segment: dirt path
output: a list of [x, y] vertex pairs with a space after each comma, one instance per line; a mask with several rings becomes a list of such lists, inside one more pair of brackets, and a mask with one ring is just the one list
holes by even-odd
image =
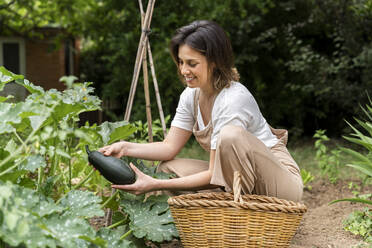
[[[313, 187], [311, 191], [304, 191], [303, 201], [308, 207], [308, 212], [305, 214], [298, 230], [292, 241], [290, 248], [350, 248], [354, 246], [361, 245], [361, 247], [372, 247], [372, 244], [368, 245], [362, 241], [362, 239], [348, 232], [343, 229], [342, 221], [347, 218], [352, 211], [358, 209], [363, 209], [363, 205], [346, 202], [342, 202], [331, 205], [328, 204], [334, 199], [348, 198], [352, 196], [351, 190], [348, 189], [347, 182], [339, 182], [334, 185], [324, 180], [319, 180], [311, 184]], [[371, 187], [363, 189], [364, 194], [372, 191]]]

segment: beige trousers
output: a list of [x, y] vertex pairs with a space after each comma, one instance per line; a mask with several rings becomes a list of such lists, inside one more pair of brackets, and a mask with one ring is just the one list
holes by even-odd
[[[209, 188], [213, 185], [222, 186], [226, 191], [230, 192], [232, 188], [234, 171], [241, 171], [242, 191], [246, 194], [255, 194], [271, 196], [294, 201], [300, 201], [302, 196], [303, 189], [303, 185], [298, 166], [289, 153], [285, 145], [281, 140], [273, 147], [269, 149], [262, 142], [249, 132], [240, 127], [234, 126], [226, 126], [221, 130], [217, 145], [215, 162], [212, 176]], [[179, 177], [183, 177], [209, 169], [209, 162], [200, 160], [190, 159], [176, 159], [162, 162], [158, 167], [158, 171], [176, 174]]]

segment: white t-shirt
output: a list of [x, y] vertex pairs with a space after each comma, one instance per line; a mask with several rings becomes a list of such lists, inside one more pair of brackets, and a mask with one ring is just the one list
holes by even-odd
[[[264, 143], [269, 149], [278, 142], [277, 136], [273, 135], [268, 124], [260, 111], [258, 106], [253, 96], [245, 86], [238, 82], [232, 82], [230, 87], [222, 89], [216, 98], [213, 106], [211, 118], [213, 129], [211, 140], [211, 149], [216, 149], [217, 140], [220, 130], [226, 125], [233, 125], [242, 127], [254, 135]], [[198, 121], [199, 130], [203, 130], [205, 127], [199, 106], [198, 109], [197, 120], [194, 119], [194, 100], [196, 89], [187, 87], [181, 95], [175, 115], [171, 125], [177, 127], [190, 131], [192, 131], [195, 122]]]

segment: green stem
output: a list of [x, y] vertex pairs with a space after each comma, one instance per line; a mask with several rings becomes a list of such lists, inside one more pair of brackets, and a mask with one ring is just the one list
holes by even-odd
[[[68, 160], [69, 174], [69, 184], [70, 190], [72, 187], [72, 168], [71, 159]], [[68, 154], [69, 154], [73, 153], [71, 152], [71, 148], [73, 144], [73, 138], [68, 138], [67, 142], [67, 146]], [[67, 123], [72, 127], [72, 130], [75, 130], [75, 125], [73, 120], [71, 119], [67, 121], [71, 123]]]
[[127, 221], [127, 217], [117, 222], [116, 223], [111, 225], [112, 226], [106, 227], [109, 229], [115, 228], [116, 227]]
[[116, 191], [115, 193], [102, 204], [101, 208], [105, 208], [108, 203], [114, 198], [116, 197], [119, 192], [120, 191]]
[[21, 143], [23, 146], [26, 146], [25, 142], [23, 141], [16, 131], [15, 129], [13, 132], [17, 138]]
[[71, 183], [72, 177], [72, 171], [71, 166], [71, 162], [70, 158], [68, 163], [69, 171], [69, 188], [71, 191], [72, 187], [72, 181]]
[[13, 169], [21, 164], [26, 158], [22, 158], [21, 160], [16, 163], [12, 166], [0, 173], [0, 177], [7, 173]]
[[7, 169], [0, 173], [0, 177], [7, 173], [13, 169], [18, 166], [18, 163], [15, 164]]
[[71, 190], [74, 190], [78, 188], [90, 179], [91, 175], [92, 176], [94, 172], [93, 168], [92, 171], [88, 174], [86, 178], [81, 181], [80, 183], [75, 186], [65, 194], [59, 198], [56, 202], [56, 204], [60, 204], [59, 203], [63, 197], [67, 195]]
[[132, 233], [132, 230], [130, 230], [122, 236], [121, 235], [120, 240], [122, 240], [126, 238], [126, 237]]
[[38, 170], [38, 178], [37, 187], [37, 191], [39, 191], [43, 180], [42, 180], [44, 175], [44, 171], [42, 167], [39, 167]]
[[73, 187], [73, 191], [74, 190], [78, 188], [89, 180], [90, 180], [92, 175], [93, 175], [94, 171], [93, 168], [90, 173], [87, 175], [85, 179], [84, 179], [78, 184]]
[[[56, 139], [58, 138], [54, 138], [53, 143], [53, 147], [54, 145], [55, 151], [53, 157], [53, 159], [51, 165], [51, 175], [54, 176], [55, 174], [55, 170], [57, 169], [55, 169], [58, 163], [56, 151], [57, 150], [56, 147]], [[54, 130], [58, 130], [56, 125], [55, 127], [54, 125]]]

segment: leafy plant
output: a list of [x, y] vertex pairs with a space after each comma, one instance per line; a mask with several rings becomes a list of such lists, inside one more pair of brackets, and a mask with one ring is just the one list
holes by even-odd
[[311, 188], [313, 187], [309, 184], [314, 180], [314, 176], [311, 173], [311, 172], [304, 169], [301, 169], [301, 175], [303, 183], [304, 188], [308, 189], [309, 190], [313, 189]]
[[355, 235], [359, 235], [364, 238], [364, 240], [368, 243], [372, 244], [372, 211], [367, 208], [363, 208], [365, 209], [361, 211], [357, 210], [351, 213], [346, 220], [343, 221], [344, 229], [354, 234]]
[[[34, 85], [20, 76], [7, 71], [4, 67], [0, 67], [1, 89], [7, 83], [14, 81], [29, 90], [30, 94], [23, 102], [13, 103], [7, 103], [4, 97], [0, 103], [1, 114], [0, 127], [0, 136], [7, 141], [5, 147], [0, 148], [0, 179], [12, 181], [31, 188], [35, 188], [46, 193], [54, 194], [54, 199], [75, 187], [79, 187], [91, 177], [96, 184], [95, 188], [99, 187], [104, 188], [108, 183], [93, 174], [92, 168], [88, 165], [84, 145], [89, 144], [96, 148], [130, 136], [136, 129], [125, 121], [113, 123], [105, 122], [99, 126], [87, 124], [79, 127], [79, 113], [100, 109], [100, 100], [92, 94], [94, 90], [89, 83], [74, 83], [66, 77], [67, 89], [62, 92], [51, 90], [45, 91], [40, 87]], [[51, 185], [60, 185], [53, 190], [49, 190]], [[30, 175], [37, 178], [37, 180], [30, 179]]]
[[167, 202], [168, 196], [164, 195], [158, 196], [152, 195], [145, 199], [145, 195], [136, 196], [126, 193], [120, 192], [121, 206], [124, 212], [128, 213], [130, 220], [130, 232], [133, 232], [133, 235], [138, 238], [145, 238], [145, 239], [157, 242], [161, 242], [165, 240], [170, 240], [174, 237], [178, 237], [178, 233], [171, 215], [168, 203]]
[[[143, 123], [141, 120], [137, 120], [133, 124], [136, 128], [136, 130], [134, 134], [134, 141], [139, 142], [145, 142], [149, 140], [148, 128], [148, 124], [147, 122]], [[152, 122], [152, 130], [153, 140], [156, 141], [163, 140], [164, 138], [163, 130], [161, 124], [160, 119], [157, 119]], [[169, 115], [165, 117], [165, 124], [167, 124], [170, 119], [170, 115]]]
[[[346, 165], [357, 170], [361, 172], [365, 176], [364, 181], [366, 181], [372, 178], [372, 116], [372, 102], [370, 98], [370, 103], [366, 105], [366, 108], [361, 107], [366, 115], [368, 120], [362, 121], [356, 118], [355, 119], [360, 126], [366, 131], [366, 134], [359, 130], [349, 123], [347, 122], [354, 132], [351, 135], [351, 137], [347, 136], [344, 136], [345, 139], [355, 144], [361, 145], [363, 147], [368, 151], [366, 155], [358, 151], [348, 148], [342, 147], [341, 150], [347, 153], [353, 157], [354, 161]], [[348, 201], [360, 202], [372, 205], [372, 201], [360, 198], [354, 198], [352, 199], [345, 199], [334, 201], [335, 202], [347, 200]]]
[[[369, 97], [369, 104], [366, 105], [366, 108], [361, 107], [367, 117], [367, 121], [362, 121], [356, 118], [355, 119], [360, 126], [365, 130], [365, 134], [349, 123], [347, 122], [354, 132], [349, 136], [344, 136], [345, 139], [355, 144], [360, 145], [366, 149], [368, 153], [366, 155], [360, 152], [350, 148], [341, 148], [342, 151], [347, 153], [353, 157], [354, 161], [346, 165], [357, 170], [365, 175], [364, 182], [372, 178], [372, 113], [372, 102]], [[370, 209], [367, 208], [363, 211], [354, 211], [344, 223], [345, 229], [357, 235], [361, 235], [368, 242], [372, 243], [372, 213]], [[372, 205], [372, 194], [360, 195], [358, 192], [357, 197], [336, 200], [331, 202], [332, 204], [343, 201], [357, 202], [369, 205]]]
[[[83, 247], [110, 247], [110, 237], [115, 235], [115, 231], [106, 230], [106, 235], [99, 236], [96, 232], [90, 225], [87, 219], [96, 216], [103, 216], [104, 214], [100, 205], [101, 199], [91, 192], [85, 191], [71, 191], [57, 203], [35, 191], [15, 185], [9, 182], [5, 183], [0, 181], [0, 213], [2, 220], [0, 227], [0, 239], [12, 246], [18, 246], [22, 244], [27, 247], [43, 248], [44, 247], [64, 247], [68, 248]], [[130, 247], [131, 242], [118, 240], [116, 247]]]
[[365, 107], [367, 108], [362, 108], [368, 119], [364, 122], [356, 118], [355, 119], [360, 126], [366, 131], [366, 134], [359, 130], [349, 123], [347, 122], [349, 126], [353, 129], [354, 133], [350, 137], [344, 136], [345, 139], [355, 144], [360, 145], [366, 149], [368, 153], [365, 155], [357, 151], [353, 150], [349, 148], [342, 148], [342, 152], [343, 151], [351, 155], [355, 159], [352, 163], [347, 165], [361, 172], [369, 178], [372, 178], [372, 102], [370, 99], [370, 104]]
[[[20, 75], [16, 75], [0, 66], [0, 91], [9, 82], [14, 81], [27, 89], [30, 93], [24, 101], [8, 103], [9, 96], [0, 98], [0, 135], [1, 139], [0, 154], [0, 241], [12, 246], [35, 247], [144, 247], [143, 239], [159, 242], [177, 235], [164, 197], [151, 197], [146, 204], [132, 205], [126, 204], [120, 208], [127, 209], [128, 213], [120, 215], [119, 201], [124, 200], [117, 193], [108, 198], [103, 196], [108, 192], [109, 182], [92, 169], [88, 162], [87, 155], [84, 148], [87, 144], [94, 149], [121, 139], [129, 139], [136, 130], [134, 126], [124, 121], [112, 123], [107, 121], [99, 125], [79, 125], [79, 113], [99, 109], [100, 100], [92, 94], [94, 90], [89, 83], [74, 83], [74, 78], [64, 78], [67, 84], [67, 90], [60, 92], [52, 89], [47, 91], [31, 83]], [[112, 208], [117, 221], [114, 225], [95, 231], [88, 222], [90, 218], [103, 216], [103, 209], [108, 207]], [[158, 225], [162, 232], [150, 232], [145, 227], [141, 227], [136, 216], [141, 213], [145, 215], [148, 211], [153, 213], [151, 225]], [[138, 167], [153, 177], [169, 178], [169, 175], [157, 174], [154, 169], [140, 163]], [[88, 190], [97, 191], [96, 196]], [[82, 188], [86, 191], [76, 190]]]
[[334, 149], [329, 152], [326, 145], [323, 143], [330, 140], [329, 139], [326, 135], [324, 130], [317, 130], [313, 137], [317, 139], [314, 145], [316, 149], [316, 159], [322, 175], [327, 175], [331, 183], [335, 183], [337, 180], [339, 176], [340, 162], [340, 153], [341, 151], [337, 149]]

